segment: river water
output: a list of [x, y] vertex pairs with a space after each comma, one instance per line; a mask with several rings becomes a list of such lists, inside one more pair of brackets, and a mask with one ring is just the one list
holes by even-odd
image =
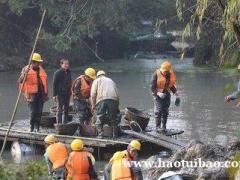
[[[216, 137], [222, 137], [221, 135], [232, 137], [237, 137], [240, 135], [238, 126], [239, 122], [239, 110], [235, 107], [236, 103], [226, 104], [223, 97], [227, 94], [224, 91], [224, 86], [229, 83], [236, 82], [236, 78], [229, 76], [225, 76], [213, 70], [208, 70], [194, 67], [192, 64], [192, 59], [185, 59], [181, 61], [178, 59], [171, 59], [178, 79], [178, 87], [181, 100], [181, 106], [176, 108], [172, 102], [170, 109], [170, 115], [167, 126], [169, 128], [175, 128], [185, 130], [184, 134], [178, 138], [186, 141], [193, 138], [208, 142], [212, 141]], [[109, 76], [116, 82], [119, 89], [121, 108], [129, 106], [143, 110], [153, 115], [153, 103], [151, 95], [149, 91], [149, 86], [151, 75], [155, 69], [159, 67], [161, 63], [164, 59], [146, 59], [124, 60], [116, 60], [99, 64], [93, 64], [92, 66], [101, 69], [101, 68], [107, 71]], [[17, 95], [17, 89], [16, 82], [19, 72], [4, 72], [0, 74], [0, 122], [5, 122], [9, 121]], [[22, 100], [20, 103], [16, 118], [17, 119], [28, 118], [28, 111], [26, 103]], [[77, 77], [78, 74], [83, 72], [84, 67], [73, 67], [73, 78]], [[53, 71], [48, 71], [49, 75], [50, 95], [51, 97], [51, 84]], [[46, 112], [52, 105], [52, 101], [49, 101], [45, 106]], [[150, 122], [150, 126], [154, 126], [154, 119], [152, 118]], [[173, 95], [172, 100], [174, 103], [175, 98]]]

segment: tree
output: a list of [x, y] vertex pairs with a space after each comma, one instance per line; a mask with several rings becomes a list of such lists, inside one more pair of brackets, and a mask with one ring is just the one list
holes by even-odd
[[[98, 45], [98, 52], [101, 56], [110, 57], [105, 53], [112, 53], [105, 50], [101, 52], [101, 49], [107, 49], [102, 46], [109, 44], [116, 44], [120, 44], [124, 47], [128, 40], [129, 35], [136, 31], [141, 30], [141, 20], [150, 20], [154, 23], [159, 19], [163, 19], [176, 15], [175, 6], [175, 1], [163, 0], [43, 0], [0, 0], [0, 24], [2, 25], [0, 37], [4, 45], [0, 50], [0, 53], [9, 55], [12, 54], [27, 54], [32, 45], [43, 10], [46, 8], [47, 12], [37, 48], [43, 55], [54, 58], [65, 55], [69, 56], [77, 61], [81, 61], [95, 58], [102, 59], [96, 54]], [[120, 48], [116, 46], [119, 50], [124, 51], [124, 48]], [[122, 54], [113, 52], [113, 54]], [[56, 61], [50, 61], [54, 64]], [[8, 50], [6, 53], [6, 45]]]
[[[201, 40], [207, 33], [207, 37], [206, 41], [210, 39], [213, 41], [212, 45], [218, 44], [218, 50], [217, 52], [221, 60], [217, 63], [221, 66], [227, 63], [237, 64], [237, 58], [239, 54], [238, 50], [240, 43], [240, 21], [239, 17], [240, 13], [240, 1], [236, 0], [232, 0], [228, 1], [224, 0], [191, 0], [187, 1], [183, 0], [177, 0], [176, 5], [177, 3], [177, 11], [180, 19], [183, 20], [183, 12], [186, 7], [186, 2], [193, 4], [192, 12], [190, 18], [187, 20], [188, 22], [183, 34], [183, 38], [184, 38], [192, 34], [191, 31], [194, 32], [198, 40]], [[218, 42], [214, 42], [216, 37], [215, 35], [213, 39], [210, 35], [214, 35], [218, 34], [217, 41]]]

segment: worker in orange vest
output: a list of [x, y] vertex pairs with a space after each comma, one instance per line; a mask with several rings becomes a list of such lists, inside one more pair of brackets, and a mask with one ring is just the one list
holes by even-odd
[[117, 180], [121, 179], [128, 180], [142, 180], [143, 178], [142, 173], [140, 168], [136, 166], [133, 165], [135, 164], [130, 162], [138, 160], [137, 159], [138, 153], [140, 150], [141, 149], [141, 145], [139, 141], [137, 140], [132, 140], [129, 145], [128, 144], [127, 150], [121, 151], [116, 152], [110, 160], [108, 164], [106, 165], [104, 173], [104, 179], [107, 180]]
[[156, 130], [158, 131], [165, 132], [166, 130], [167, 119], [169, 114], [169, 109], [171, 100], [171, 96], [170, 92], [174, 93], [176, 97], [175, 105], [178, 106], [180, 102], [180, 98], [178, 96], [176, 85], [176, 76], [173, 71], [172, 64], [168, 61], [166, 61], [161, 64], [161, 68], [156, 70], [152, 76], [151, 83], [151, 90], [154, 100], [155, 107], [154, 114], [155, 112]]
[[95, 69], [91, 68], [87, 68], [84, 75], [80, 75], [78, 78], [77, 77], [73, 83], [72, 88], [72, 92], [74, 103], [75, 108], [79, 117], [80, 123], [85, 124], [83, 123], [89, 124], [90, 120], [92, 116], [90, 105], [89, 101], [92, 83], [93, 81], [96, 77], [96, 73]]
[[59, 142], [58, 141], [56, 137], [52, 134], [51, 134], [47, 136], [46, 136], [44, 140], [46, 148], [46, 153], [44, 154], [45, 160], [47, 164], [49, 177], [53, 179], [64, 180], [65, 180], [66, 174], [65, 164], [67, 160], [68, 156], [68, 152], [67, 148], [63, 143]]
[[40, 54], [36, 53], [34, 53], [32, 57], [32, 59], [30, 67], [26, 66], [23, 68], [20, 76], [18, 80], [19, 86], [20, 91], [25, 95], [26, 100], [28, 103], [30, 111], [30, 132], [34, 132], [34, 127], [38, 133], [39, 132], [40, 122], [42, 114], [44, 102], [48, 100], [47, 93], [48, 95], [48, 84], [47, 75], [45, 71], [42, 66], [43, 61]]
[[69, 156], [68, 160], [66, 164], [67, 174], [67, 180], [90, 180], [98, 179], [97, 176], [97, 174], [94, 168], [95, 160], [92, 154], [91, 153], [84, 150], [84, 145], [83, 141], [79, 139], [76, 139], [72, 141], [71, 146], [72, 151]]

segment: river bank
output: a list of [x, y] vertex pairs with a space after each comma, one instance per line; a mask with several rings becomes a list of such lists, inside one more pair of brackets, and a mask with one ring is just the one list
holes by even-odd
[[[183, 179], [206, 180], [222, 180], [231, 179], [240, 180], [239, 171], [240, 163], [239, 165], [240, 145], [240, 140], [231, 141], [225, 144], [209, 143], [203, 143], [199, 141], [195, 140], [191, 140], [186, 147], [179, 151], [174, 154], [170, 158], [162, 160], [162, 166], [164, 161], [168, 166], [148, 169], [148, 173], [147, 178], [152, 180], [156, 180], [165, 172], [172, 171], [180, 175]], [[159, 163], [159, 156], [153, 156], [146, 161], [154, 162]]]

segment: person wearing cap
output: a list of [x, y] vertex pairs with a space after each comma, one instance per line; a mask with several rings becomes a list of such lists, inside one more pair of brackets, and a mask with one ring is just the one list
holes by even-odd
[[69, 106], [71, 94], [71, 87], [72, 81], [70, 68], [70, 64], [68, 59], [63, 58], [63, 59], [60, 60], [60, 68], [54, 73], [53, 80], [53, 99], [57, 104], [57, 110], [56, 117], [57, 123], [66, 123], [68, 122], [68, 118]]
[[175, 103], [178, 107], [180, 100], [178, 96], [176, 85], [176, 76], [173, 71], [172, 64], [168, 61], [164, 61], [161, 65], [160, 69], [157, 69], [152, 76], [151, 81], [151, 91], [154, 99], [154, 103], [155, 107], [154, 109], [156, 126], [156, 130], [165, 132], [166, 128], [167, 120], [169, 114], [169, 110], [171, 99], [171, 91], [177, 97]]
[[40, 54], [36, 53], [35, 52], [32, 56], [32, 60], [30, 66], [26, 66], [22, 69], [21, 74], [18, 80], [19, 85], [19, 89], [25, 96], [26, 101], [28, 102], [28, 106], [30, 111], [30, 132], [34, 132], [34, 127], [38, 133], [39, 132], [40, 122], [42, 114], [44, 102], [48, 100], [48, 85], [47, 74], [43, 68], [42, 65], [43, 60], [42, 59]]
[[107, 77], [105, 72], [101, 70], [102, 71], [98, 71], [97, 75], [97, 79], [93, 81], [91, 92], [91, 97], [92, 111], [94, 112], [96, 111], [97, 118], [96, 125], [98, 133], [98, 138], [102, 138], [103, 136], [103, 125], [106, 124], [111, 125], [113, 128], [113, 137], [117, 137], [115, 133], [117, 129], [117, 127], [121, 120], [121, 117], [119, 107], [119, 96], [117, 87], [114, 81], [111, 79]]
[[61, 180], [65, 180], [66, 174], [65, 164], [67, 160], [68, 156], [68, 152], [67, 148], [63, 143], [59, 142], [58, 141], [56, 137], [52, 134], [47, 135], [44, 140], [45, 143], [46, 151], [44, 155], [45, 161], [47, 165], [48, 169], [48, 174], [50, 178], [55, 179]]
[[71, 146], [72, 151], [69, 155], [69, 157], [66, 163], [67, 175], [67, 180], [90, 180], [98, 179], [97, 174], [94, 168], [95, 160], [95, 159], [91, 153], [84, 150], [84, 144], [82, 140], [80, 139], [76, 139], [72, 141]]
[[[239, 98], [240, 90], [240, 79], [237, 86], [237, 90], [234, 92], [233, 92], [225, 97], [225, 101], [228, 102], [234, 101], [235, 100]], [[240, 70], [240, 64], [237, 69], [238, 69], [238, 73]], [[239, 104], [238, 102], [237, 107], [240, 108], [240, 103]]]
[[90, 105], [89, 101], [92, 83], [95, 78], [96, 80], [96, 73], [95, 69], [91, 68], [87, 68], [84, 75], [80, 75], [79, 77], [74, 80], [72, 87], [72, 92], [74, 103], [75, 108], [79, 117], [79, 119], [81, 124], [85, 124], [83, 123], [89, 124], [90, 120], [92, 116]]
[[116, 180], [120, 179], [135, 180], [142, 180], [143, 178], [141, 170], [139, 167], [134, 166], [134, 163], [130, 163], [133, 161], [137, 161], [138, 154], [141, 149], [141, 145], [139, 141], [137, 140], [132, 140], [129, 144], [127, 148], [127, 150], [121, 151], [116, 152], [110, 160], [108, 164], [106, 166], [104, 172], [104, 179], [107, 180]]

